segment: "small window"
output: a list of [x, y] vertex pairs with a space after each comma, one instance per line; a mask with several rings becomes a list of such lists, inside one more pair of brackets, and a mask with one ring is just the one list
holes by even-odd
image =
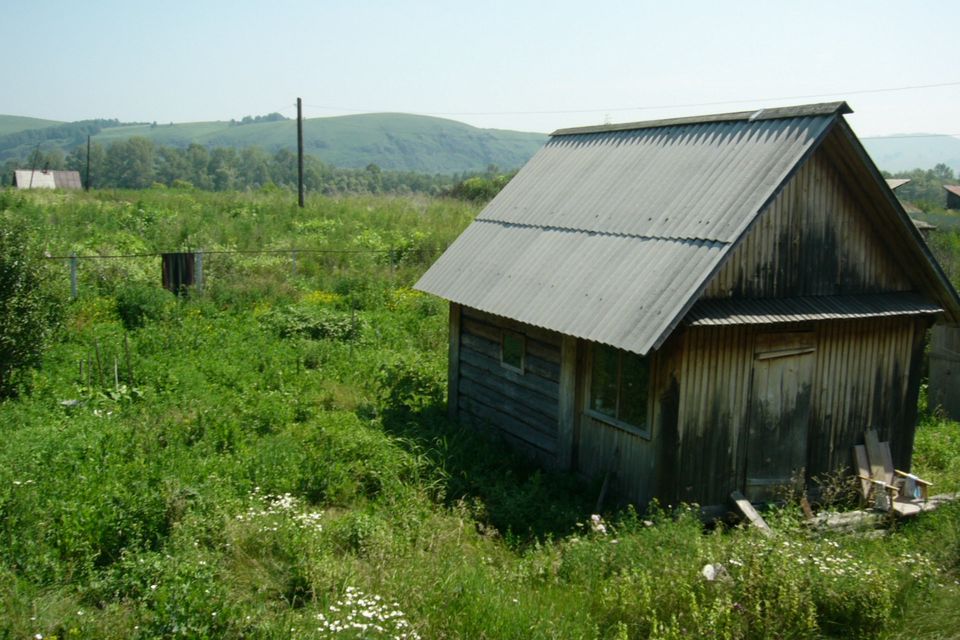
[[525, 347], [525, 340], [523, 335], [509, 331], [503, 331], [501, 335], [501, 350], [500, 357], [501, 365], [506, 368], [520, 373], [524, 373]]
[[647, 421], [647, 408], [649, 369], [648, 358], [600, 344], [593, 344], [591, 351], [591, 360], [589, 390], [589, 413], [626, 430], [648, 436]]

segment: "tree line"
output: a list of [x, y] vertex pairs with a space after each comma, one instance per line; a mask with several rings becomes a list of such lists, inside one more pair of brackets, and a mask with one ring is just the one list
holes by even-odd
[[[141, 189], [160, 186], [218, 191], [257, 189], [296, 189], [298, 176], [297, 155], [286, 148], [271, 154], [258, 147], [238, 149], [227, 147], [210, 148], [197, 144], [182, 148], [159, 145], [144, 137], [133, 137], [104, 146], [95, 142], [90, 145], [90, 188], [114, 188]], [[338, 168], [307, 154], [304, 159], [304, 182], [306, 191], [331, 195], [346, 193], [422, 193], [434, 195], [451, 195], [468, 199], [493, 196], [507, 180], [494, 164], [478, 174], [425, 174], [413, 172], [383, 170], [374, 163], [362, 168]], [[34, 149], [25, 160], [7, 160], [3, 165], [0, 186], [11, 186], [15, 169], [77, 170], [86, 179], [87, 149], [85, 143], [66, 154], [59, 147], [48, 150]], [[456, 190], [457, 186], [472, 178], [471, 188]]]
[[944, 185], [957, 184], [958, 179], [951, 167], [941, 162], [932, 169], [916, 169], [892, 173], [884, 171], [882, 173], [885, 178], [894, 178], [909, 179], [910, 181], [897, 189], [895, 193], [900, 201], [912, 203], [920, 209], [927, 212], [937, 209], [943, 209], [946, 205], [946, 192], [943, 188]]

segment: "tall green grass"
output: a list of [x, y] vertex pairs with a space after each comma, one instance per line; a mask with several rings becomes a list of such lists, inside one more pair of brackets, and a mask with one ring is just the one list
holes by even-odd
[[[379, 638], [680, 638], [951, 637], [960, 607], [960, 507], [954, 505], [892, 528], [886, 536], [808, 530], [794, 504], [768, 515], [778, 534], [769, 540], [748, 529], [704, 529], [692, 510], [592, 513], [599, 487], [540, 470], [502, 445], [450, 423], [445, 416], [446, 305], [409, 288], [433, 257], [412, 250], [393, 260], [378, 253], [326, 256], [292, 271], [284, 256], [210, 256], [207, 288], [180, 300], [158, 288], [159, 266], [131, 259], [81, 265], [80, 299], [69, 304], [65, 328], [18, 398], [0, 403], [0, 637], [115, 638]], [[451, 241], [476, 210], [446, 201], [363, 198], [312, 202], [304, 212], [262, 194], [139, 193], [3, 195], [3, 208], [29, 221], [55, 256], [70, 250], [112, 252], [135, 240], [146, 251], [185, 247], [395, 246], [404, 241], [441, 246]], [[960, 481], [958, 425], [926, 415], [917, 434], [916, 467], [947, 491]], [[166, 244], [171, 229], [186, 229], [186, 244]]]

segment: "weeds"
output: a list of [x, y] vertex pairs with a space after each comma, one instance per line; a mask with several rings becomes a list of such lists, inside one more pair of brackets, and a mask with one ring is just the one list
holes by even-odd
[[[81, 297], [67, 307], [66, 322], [33, 375], [29, 393], [0, 402], [0, 637], [80, 638], [328, 638], [345, 637], [502, 638], [653, 638], [946, 637], [955, 632], [960, 598], [960, 508], [954, 505], [900, 526], [883, 539], [808, 531], [789, 503], [770, 518], [778, 534], [768, 539], [742, 529], [704, 531], [694, 508], [592, 513], [599, 489], [569, 475], [545, 472], [500, 443], [448, 421], [444, 404], [447, 343], [445, 305], [409, 288], [428, 262], [427, 249], [450, 241], [475, 209], [444, 201], [361, 198], [317, 200], [304, 212], [260, 194], [208, 194], [168, 190], [162, 193], [106, 193], [51, 199], [4, 194], [2, 202], [44, 233], [49, 250], [165, 249], [191, 246], [253, 248], [370, 246], [397, 249], [396, 253], [298, 256], [295, 274], [283, 253], [264, 259], [210, 257], [206, 292], [180, 302], [158, 287], [159, 264], [131, 261], [81, 269]], [[915, 468], [947, 492], [960, 483], [960, 440], [956, 423], [925, 415], [916, 437]], [[101, 345], [103, 359], [132, 363], [129, 378], [90, 385], [91, 345]], [[845, 475], [820, 479], [822, 502], [843, 505], [849, 488]]]

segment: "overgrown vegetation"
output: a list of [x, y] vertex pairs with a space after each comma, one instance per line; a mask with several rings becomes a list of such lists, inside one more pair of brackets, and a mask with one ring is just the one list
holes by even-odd
[[[179, 299], [160, 289], [158, 258], [80, 260], [79, 300], [68, 304], [63, 328], [30, 378], [29, 392], [0, 403], [0, 637], [115, 638], [645, 638], [950, 637], [960, 625], [960, 510], [956, 505], [894, 528], [888, 536], [812, 532], [805, 527], [794, 503], [769, 516], [778, 535], [768, 540], [748, 529], [704, 529], [690, 509], [592, 513], [599, 487], [539, 470], [500, 445], [450, 423], [445, 416], [446, 305], [409, 287], [435, 256], [466, 225], [478, 208], [460, 201], [371, 197], [311, 200], [303, 211], [274, 195], [168, 191], [2, 194], [0, 208], [25, 223], [29, 255], [135, 254], [202, 246], [207, 249], [315, 249], [317, 253], [207, 254], [204, 290]], [[917, 436], [916, 466], [943, 491], [960, 490], [960, 443], [956, 424], [926, 415]], [[66, 265], [53, 259], [59, 296], [65, 301], [70, 288]]]
[[48, 286], [45, 270], [33, 253], [34, 249], [21, 225], [11, 216], [0, 213], [0, 399], [13, 394], [25, 371], [40, 362], [45, 347], [58, 327], [60, 316], [60, 304]]

